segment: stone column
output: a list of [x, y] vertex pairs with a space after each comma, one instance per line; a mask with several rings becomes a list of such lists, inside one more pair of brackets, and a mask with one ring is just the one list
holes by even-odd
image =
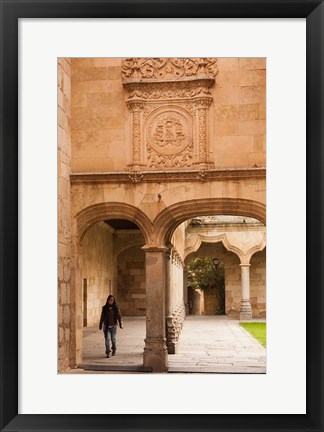
[[240, 311], [240, 320], [248, 320], [252, 319], [252, 315], [250, 299], [250, 264], [240, 264], [241, 270], [241, 275], [242, 293]]
[[143, 246], [146, 257], [146, 298], [147, 302], [146, 319], [146, 335], [144, 353], [144, 366], [152, 368], [152, 372], [166, 372], [168, 368], [167, 359], [167, 353], [165, 329], [165, 301], [166, 275], [165, 266], [167, 247], [151, 247]]

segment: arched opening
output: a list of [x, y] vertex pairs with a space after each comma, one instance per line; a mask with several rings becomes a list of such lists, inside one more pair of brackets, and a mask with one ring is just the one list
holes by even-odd
[[188, 303], [189, 315], [225, 315], [225, 268], [224, 263], [221, 259], [214, 256], [203, 255], [201, 251], [197, 251], [197, 254], [192, 254], [186, 259], [188, 294]]
[[[177, 256], [177, 260], [171, 259], [167, 262], [168, 268], [168, 274], [174, 274], [174, 264], [183, 263], [182, 272], [182, 282], [175, 285], [173, 276], [168, 278], [166, 287], [167, 297], [166, 310], [168, 353], [173, 354], [179, 353], [179, 344], [182, 328], [185, 324], [183, 313], [183, 308], [187, 317], [193, 315], [201, 318], [221, 315], [227, 319], [243, 320], [262, 317], [265, 310], [265, 258], [257, 259], [259, 255], [265, 244], [265, 225], [257, 219], [243, 215], [210, 215], [202, 215], [197, 212], [195, 216], [177, 225], [175, 229], [171, 232], [164, 231], [168, 239], [171, 234], [171, 258]], [[222, 279], [218, 282], [221, 289], [218, 295], [210, 289], [211, 283], [208, 279], [206, 272], [195, 287], [190, 272], [196, 271], [220, 265]], [[179, 295], [180, 291], [182, 295], [181, 301]], [[248, 272], [252, 274], [251, 280]], [[192, 264], [198, 263], [196, 267]], [[250, 264], [251, 255], [253, 258]]]
[[126, 219], [107, 219], [96, 223], [87, 230], [82, 240], [82, 258], [83, 304], [83, 327], [96, 326], [103, 305], [110, 293], [115, 296], [124, 316], [132, 316], [145, 315], [145, 256], [141, 248], [145, 243], [145, 239], [138, 226], [133, 222]]
[[122, 361], [123, 351], [122, 346], [126, 346], [123, 330], [118, 329], [117, 344], [119, 339], [118, 361], [125, 365], [140, 367], [143, 365], [143, 351], [145, 335], [146, 290], [145, 283], [145, 260], [142, 248], [148, 240], [151, 230], [150, 220], [137, 209], [120, 203], [114, 206], [103, 204], [84, 209], [77, 217], [77, 228], [79, 241], [76, 245], [75, 288], [75, 353], [71, 353], [83, 367], [100, 367], [105, 359], [105, 352], [104, 339], [98, 329], [102, 308], [109, 294], [115, 297], [120, 309], [123, 319], [127, 320], [131, 317], [141, 317], [141, 322], [135, 324], [140, 326], [140, 340], [135, 340], [133, 333], [135, 326], [129, 325], [127, 335], [134, 343], [139, 351], [135, 353], [128, 345], [125, 349], [133, 353]]
[[[104, 221], [98, 222], [88, 229], [82, 240], [83, 319], [83, 337], [82, 363], [85, 368], [109, 369], [120, 365], [140, 368], [143, 364], [143, 354], [145, 331], [146, 297], [145, 274], [145, 255], [142, 248], [145, 243], [144, 237], [138, 226], [132, 221], [120, 218], [111, 218], [107, 217]], [[116, 356], [107, 363], [103, 333], [97, 331], [103, 305], [111, 293], [115, 298], [124, 323], [124, 330], [117, 328], [116, 335], [117, 347]]]
[[266, 217], [266, 208], [265, 204], [253, 200], [228, 198], [208, 198], [204, 199], [198, 199], [185, 201], [174, 204], [163, 210], [154, 220], [155, 233], [158, 244], [167, 244], [170, 242], [174, 232], [179, 225], [187, 220], [203, 216], [240, 216], [253, 218], [265, 225]]

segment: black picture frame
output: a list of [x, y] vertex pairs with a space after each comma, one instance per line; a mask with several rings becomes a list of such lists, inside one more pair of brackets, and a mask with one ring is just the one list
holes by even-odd
[[[323, 241], [323, 210], [324, 114], [323, 110], [324, 92], [324, 1], [312, 0], [251, 0], [201, 0], [181, 0], [114, 1], [110, 0], [94, 1], [89, 0], [63, 1], [1, 0], [1, 151], [0, 155], [1, 171], [1, 235], [0, 242], [1, 296], [0, 300], [1, 334], [1, 389], [0, 397], [1, 431], [162, 431], [269, 431], [324, 431], [324, 425], [324, 369]], [[115, 415], [90, 415], [24, 415], [18, 413], [18, 323], [17, 319], [19, 254], [18, 241], [18, 157], [18, 18], [111, 18], [306, 18], [307, 50], [307, 157], [306, 161], [307, 185], [307, 305], [307, 383], [306, 388], [307, 414], [301, 415]], [[291, 319], [299, 319], [294, 314]]]

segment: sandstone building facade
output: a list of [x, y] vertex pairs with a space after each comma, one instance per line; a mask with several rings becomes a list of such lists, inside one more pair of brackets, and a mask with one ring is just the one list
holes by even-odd
[[58, 372], [81, 363], [83, 326], [97, 325], [101, 308], [110, 292], [115, 294], [123, 315], [146, 316], [146, 334], [143, 364], [156, 372], [167, 371], [167, 354], [176, 352], [183, 322], [189, 311], [186, 265], [193, 256], [217, 256], [225, 265], [225, 314], [243, 319], [265, 316], [266, 177], [265, 116], [266, 63], [264, 58], [59, 58], [58, 64]]

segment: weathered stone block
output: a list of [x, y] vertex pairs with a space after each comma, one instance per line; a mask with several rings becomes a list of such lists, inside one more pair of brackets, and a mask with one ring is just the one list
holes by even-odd
[[219, 71], [226, 70], [238, 70], [239, 68], [239, 59], [237, 58], [218, 58], [217, 64]]
[[239, 58], [239, 65], [240, 69], [247, 70], [266, 69], [266, 58], [260, 58], [254, 57], [256, 58]]
[[218, 121], [215, 126], [215, 132], [216, 136], [234, 136], [239, 135], [239, 125], [238, 121]]
[[251, 120], [247, 121], [241, 121], [239, 124], [239, 134], [242, 135], [256, 135], [265, 134], [265, 130], [266, 126], [265, 120]]
[[82, 67], [80, 68], [72, 68], [72, 80], [77, 81], [85, 81], [104, 80], [109, 78], [108, 76], [108, 72], [109, 68], [105, 67]]
[[217, 88], [215, 89], [214, 102], [215, 105], [233, 105], [242, 103], [241, 92], [241, 87], [237, 86], [238, 87], [229, 87]]
[[220, 87], [227, 87], [240, 86], [241, 78], [241, 74], [239, 70], [232, 71], [224, 70], [220, 70], [217, 76], [217, 86]]
[[265, 87], [263, 86], [247, 86], [245, 87], [241, 87], [242, 95], [242, 103], [245, 104], [264, 103], [265, 99]]
[[246, 86], [261, 86], [259, 85], [265, 86], [266, 84], [266, 71], [264, 70], [252, 70], [248, 71], [241, 71], [240, 76], [240, 85], [245, 87]]

